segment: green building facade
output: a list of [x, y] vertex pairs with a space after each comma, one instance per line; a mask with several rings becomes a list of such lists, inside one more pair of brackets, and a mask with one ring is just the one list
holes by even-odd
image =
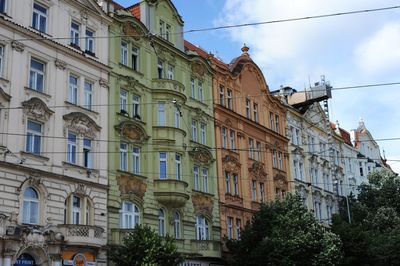
[[175, 237], [180, 251], [189, 255], [191, 265], [207, 265], [220, 257], [220, 234], [215, 154], [215, 144], [212, 90], [212, 70], [206, 60], [194, 54], [184, 52], [183, 21], [170, 0], [146, 0], [126, 9], [114, 6], [114, 22], [110, 29], [110, 66], [112, 70], [109, 83], [109, 192], [108, 197], [109, 245], [119, 245], [126, 233], [139, 223], [150, 225], [162, 235], [169, 234]]

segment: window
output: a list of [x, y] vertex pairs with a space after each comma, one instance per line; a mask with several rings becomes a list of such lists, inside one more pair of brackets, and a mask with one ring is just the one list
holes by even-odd
[[67, 224], [82, 224], [89, 225], [90, 220], [91, 216], [91, 207], [90, 203], [86, 197], [82, 197], [77, 195], [70, 195], [65, 202], [64, 219], [64, 223]]
[[195, 81], [192, 77], [190, 80], [190, 89], [191, 97], [194, 98], [195, 98]]
[[203, 91], [203, 86], [201, 81], [198, 81], [198, 100], [202, 102], [203, 102], [204, 98]]
[[279, 152], [278, 155], [279, 169], [283, 170], [283, 163], [282, 152]]
[[72, 45], [78, 48], [80, 43], [80, 24], [77, 23], [72, 21], [71, 24], [70, 37], [71, 45]]
[[120, 92], [120, 112], [126, 114], [127, 114], [127, 93], [128, 95], [127, 91], [121, 89]]
[[251, 118], [250, 109], [250, 100], [246, 98], [246, 103], [245, 101], [246, 105], [245, 107], [246, 109], [246, 116], [249, 120]]
[[194, 120], [192, 120], [192, 136], [191, 136], [193, 141], [197, 141], [197, 122]]
[[194, 190], [199, 190], [199, 168], [198, 166], [194, 166], [193, 172], [194, 174]]
[[265, 194], [264, 183], [261, 183], [259, 184], [260, 188], [260, 201], [263, 202], [265, 201]]
[[299, 162], [299, 176], [300, 180], [303, 180], [304, 182], [304, 164], [301, 162]]
[[165, 103], [163, 102], [159, 102], [158, 105], [158, 110], [157, 115], [158, 113], [158, 118], [157, 123], [158, 121], [158, 126], [166, 126], [165, 108]]
[[72, 218], [72, 224], [81, 224], [81, 198], [78, 197], [74, 195], [73, 198]]
[[163, 62], [159, 57], [157, 60], [157, 70], [158, 78], [161, 79], [163, 78]]
[[165, 37], [166, 40], [169, 41], [170, 41], [170, 37], [171, 27], [170, 25], [166, 24]]
[[164, 20], [160, 20], [159, 25], [159, 30], [160, 36], [164, 39], [168, 41], [170, 41], [171, 26], [163, 21]]
[[40, 92], [43, 92], [44, 88], [44, 78], [45, 64], [37, 60], [32, 58], [30, 62], [30, 73], [29, 84], [29, 88]]
[[220, 85], [219, 91], [219, 95], [220, 105], [225, 106], [224, 89], [225, 91], [224, 86]]
[[123, 201], [122, 204], [120, 212], [120, 227], [123, 229], [131, 229], [133, 228], [140, 223], [140, 213], [139, 209], [136, 205], [132, 203], [127, 201]]
[[209, 233], [208, 222], [204, 216], [201, 215], [196, 217], [196, 239], [199, 240], [208, 240], [209, 238]]
[[359, 166], [360, 176], [363, 177], [364, 175], [363, 166], [362, 162], [359, 162]]
[[256, 181], [253, 180], [252, 183], [252, 201], [255, 201], [253, 202], [257, 201], [257, 185]]
[[314, 214], [317, 220], [321, 220], [322, 219], [321, 210], [321, 203], [317, 201], [315, 201], [314, 204]]
[[273, 167], [276, 168], [277, 168], [277, 156], [276, 152], [277, 154], [276, 150], [273, 150], [272, 154], [273, 160]]
[[28, 119], [27, 126], [26, 148], [25, 150], [26, 152], [33, 153], [39, 155], [41, 152], [41, 144], [42, 128], [42, 124], [29, 120]]
[[120, 143], [120, 170], [124, 171], [128, 171], [128, 145], [125, 143]]
[[120, 59], [120, 63], [124, 65], [128, 65], [128, 43], [125, 42], [121, 42]]
[[24, 192], [23, 195], [23, 205], [22, 218], [22, 222], [26, 224], [38, 224], [39, 222], [39, 196], [35, 189], [31, 187], [27, 187]]
[[93, 168], [93, 157], [92, 144], [92, 140], [87, 138], [84, 138], [83, 141], [83, 166], [87, 168]]
[[203, 192], [209, 193], [208, 192], [208, 170], [207, 168], [203, 168], [202, 170], [202, 174], [203, 188]]
[[202, 123], [200, 125], [200, 143], [204, 145], [206, 144], [206, 124]]
[[297, 128], [295, 128], [291, 126], [290, 128], [291, 134], [291, 142], [295, 145], [301, 145], [300, 130]]
[[280, 132], [279, 117], [278, 115], [275, 115], [275, 131], [279, 133]]
[[6, 0], [0, 0], [0, 13], [2, 13], [2, 14], [6, 13]]
[[249, 158], [254, 159], [254, 140], [251, 138], [248, 139], [249, 147]]
[[258, 114], [258, 105], [255, 103], [253, 103], [253, 117], [255, 122], [258, 122], [259, 121]]
[[35, 29], [41, 32], [47, 33], [47, 29], [48, 9], [42, 5], [35, 2], [34, 1], [33, 7], [32, 26]]
[[180, 239], [181, 237], [180, 238], [181, 233], [179, 232], [181, 231], [180, 227], [181, 229], [180, 214], [176, 211], [173, 216], [174, 222], [174, 235], [175, 239]]
[[270, 129], [273, 130], [274, 130], [274, 114], [271, 112], [270, 111], [269, 117], [270, 125]]
[[230, 177], [230, 173], [226, 171], [225, 172], [225, 181], [226, 193], [231, 193]]
[[172, 65], [168, 65], [167, 74], [167, 79], [172, 80], [174, 79], [174, 67]]
[[241, 219], [236, 219], [236, 239], [239, 240], [241, 239]]
[[175, 128], [180, 128], [180, 112], [177, 106], [176, 108], [175, 106], [174, 111], [174, 124]]
[[176, 178], [177, 180], [181, 180], [182, 179], [181, 172], [181, 155], [179, 154], [175, 154], [175, 162]]
[[221, 130], [222, 144], [222, 148], [225, 148], [226, 150], [227, 146], [227, 129], [224, 127], [222, 127]]
[[4, 71], [4, 46], [0, 45], [0, 77], [3, 77], [4, 75], [3, 71]]
[[256, 142], [256, 159], [257, 161], [261, 161], [261, 144], [260, 142]]
[[233, 103], [232, 94], [232, 90], [228, 89], [227, 92], [227, 108], [231, 110], [233, 109]]
[[133, 95], [132, 98], [132, 116], [135, 118], [141, 119], [140, 114], [140, 97], [136, 95]]
[[86, 81], [84, 83], [84, 99], [85, 105], [83, 106], [87, 109], [92, 110], [93, 100], [93, 83]]
[[139, 69], [139, 52], [138, 48], [133, 47], [131, 51], [131, 57], [132, 69], [138, 71]]
[[237, 174], [233, 174], [233, 194], [235, 195], [239, 195], [238, 179], [238, 175]]
[[72, 75], [70, 75], [69, 78], [69, 102], [74, 104], [78, 104], [78, 79], [76, 76]]
[[228, 239], [232, 239], [233, 237], [233, 218], [228, 216], [227, 219], [227, 235]]
[[161, 20], [159, 22], [159, 33], [162, 38], [165, 38], [165, 32], [164, 34], [165, 26], [165, 22]]
[[315, 138], [313, 137], [314, 136], [308, 135], [307, 140], [308, 138], [308, 144], [309, 152], [315, 152]]
[[159, 209], [159, 215], [158, 219], [159, 223], [158, 228], [159, 226], [159, 235], [161, 236], [165, 236], [165, 213], [163, 209]]
[[132, 150], [132, 172], [136, 174], [139, 174], [140, 172], [140, 148], [136, 147], [133, 147]]
[[94, 50], [94, 31], [90, 30], [91, 29], [86, 29], [85, 34], [86, 32], [85, 41], [85, 50], [86, 52], [90, 52], [93, 56], [95, 51]]
[[234, 130], [230, 130], [230, 149], [234, 150], [235, 148], [235, 132]]
[[67, 161], [70, 163], [74, 164], [78, 163], [76, 161], [77, 138], [77, 135], [73, 133], [69, 132], [68, 131], [68, 135], [67, 154]]
[[165, 152], [160, 152], [159, 155], [159, 159], [160, 179], [167, 179], [167, 153]]

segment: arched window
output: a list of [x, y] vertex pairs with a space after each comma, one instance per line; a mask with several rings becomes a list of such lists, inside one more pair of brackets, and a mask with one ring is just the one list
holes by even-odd
[[73, 194], [74, 195], [69, 196], [65, 202], [64, 221], [65, 224], [86, 225], [92, 224], [90, 223], [91, 217], [91, 206], [90, 202], [87, 197]]
[[31, 187], [27, 187], [24, 192], [23, 197], [23, 217], [22, 222], [26, 224], [38, 224], [39, 222], [39, 197], [37, 191]]
[[208, 240], [209, 238], [209, 231], [208, 222], [204, 216], [200, 215], [196, 217], [196, 239], [199, 240]]
[[129, 229], [133, 228], [138, 224], [140, 223], [140, 211], [138, 207], [134, 204], [131, 202], [127, 201], [123, 201], [121, 206], [120, 215], [120, 227], [123, 229]]
[[176, 211], [174, 214], [173, 219], [174, 217], [174, 235], [175, 239], [180, 239], [181, 237], [181, 232], [180, 234], [181, 227], [180, 216], [179, 212]]
[[161, 236], [165, 236], [165, 213], [163, 209], [159, 209], [159, 235]]

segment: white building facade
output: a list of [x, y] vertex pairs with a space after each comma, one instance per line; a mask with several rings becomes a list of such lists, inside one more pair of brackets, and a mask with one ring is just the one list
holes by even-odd
[[108, 39], [95, 37], [107, 37], [111, 18], [92, 0], [1, 0], [0, 9], [0, 88], [0, 265], [106, 265], [107, 195], [107, 135], [108, 73]]

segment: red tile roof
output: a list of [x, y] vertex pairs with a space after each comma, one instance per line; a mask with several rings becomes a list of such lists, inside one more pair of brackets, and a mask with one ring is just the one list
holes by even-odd
[[114, 8], [115, 10], [124, 9], [124, 7], [117, 3], [113, 1], [111, 2], [114, 6]]
[[216, 65], [218, 65], [218, 66], [228, 70], [229, 69], [229, 65], [225, 63], [221, 60], [215, 57], [210, 53], [209, 53], [203, 49], [193, 44], [186, 40], [184, 42], [185, 49], [188, 50], [197, 52], [197, 54], [205, 59], [209, 59], [210, 60]]
[[136, 3], [138, 4], [135, 4], [127, 8], [128, 11], [135, 17], [140, 20], [140, 3]]
[[351, 140], [350, 133], [345, 130], [344, 129], [339, 127], [340, 133], [342, 138], [344, 142], [345, 143], [350, 146], [353, 146]]

